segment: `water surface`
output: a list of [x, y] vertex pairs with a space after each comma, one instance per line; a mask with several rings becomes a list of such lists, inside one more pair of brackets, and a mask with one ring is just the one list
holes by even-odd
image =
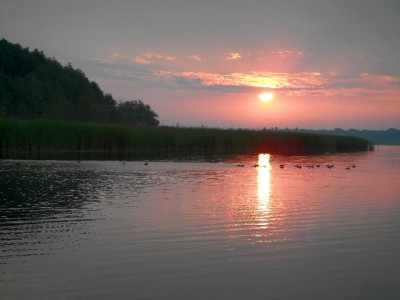
[[[400, 299], [400, 147], [377, 147], [375, 152], [313, 156], [244, 155], [212, 162], [197, 159], [182, 161], [152, 161], [146, 166], [143, 161], [30, 161], [4, 160], [0, 162], [0, 291], [3, 299]], [[333, 168], [327, 168], [326, 164], [334, 164]]]

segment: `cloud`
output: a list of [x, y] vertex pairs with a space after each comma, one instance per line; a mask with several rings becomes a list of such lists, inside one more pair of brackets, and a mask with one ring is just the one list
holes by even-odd
[[234, 52], [230, 52], [226, 58], [225, 59], [225, 60], [230, 61], [237, 60], [241, 58], [242, 57], [240, 53]]
[[368, 73], [363, 73], [358, 76], [353, 77], [349, 78], [332, 78], [330, 81], [330, 86], [339, 89], [357, 88], [367, 90], [380, 90], [378, 91], [388, 90], [400, 86], [400, 79], [399, 77], [384, 75], [376, 75]]
[[177, 57], [163, 54], [155, 52], [145, 52], [147, 53], [143, 53], [142, 56], [148, 59], [154, 59], [166, 61], [170, 61], [170, 62], [178, 60], [177, 59]]
[[136, 63], [145, 65], [149, 64], [153, 64], [151, 63], [153, 62], [145, 58], [141, 57], [135, 57], [135, 58], [131, 60], [131, 61]]
[[91, 58], [91, 60], [108, 63], [113, 63], [126, 61], [133, 62], [138, 64], [147, 65], [152, 64], [156, 61], [160, 61], [173, 62], [179, 59], [175, 56], [168, 55], [156, 52], [145, 52], [140, 55], [132, 57], [131, 55], [117, 53], [114, 52], [110, 54], [102, 57]]
[[201, 56], [202, 55], [193, 55], [186, 57], [190, 60], [193, 60], [199, 62], [203, 62], [203, 60]]
[[119, 61], [128, 60], [129, 60], [129, 57], [126, 57], [128, 56], [113, 52], [108, 55], [99, 57], [89, 58], [89, 60], [105, 63], [114, 63]]
[[376, 86], [385, 86], [396, 85], [400, 85], [400, 79], [399, 77], [384, 75], [373, 75], [368, 73], [364, 73], [360, 75], [364, 80]]
[[324, 84], [326, 80], [318, 73], [300, 73], [296, 74], [286, 73], [258, 72], [240, 73], [220, 74], [216, 73], [194, 72], [170, 72], [164, 71], [157, 73], [159, 77], [165, 80], [173, 80], [176, 78], [184, 78], [190, 82], [196, 81], [197, 85], [200, 81], [202, 86], [241, 86], [245, 87], [268, 88], [274, 89], [289, 88], [294, 88], [312, 86], [320, 86]]
[[373, 89], [357, 88], [344, 88], [338, 89], [332, 88], [328, 88], [316, 89], [311, 88], [307, 89], [289, 89], [284, 92], [284, 94], [290, 96], [313, 97], [317, 97], [332, 98], [340, 100], [341, 98], [362, 97], [368, 97], [384, 95], [385, 93], [382, 91]]
[[136, 58], [129, 60], [131, 61], [140, 64], [146, 64], [144, 65], [152, 64], [156, 61], [162, 61], [173, 62], [177, 60], [177, 57], [163, 54], [155, 52], [145, 52], [140, 56], [134, 57]]
[[148, 70], [133, 66], [131, 67], [127, 67], [115, 65], [100, 65], [98, 66], [93, 66], [96, 70], [102, 72], [96, 77], [103, 78], [109, 80], [127, 81], [129, 82], [133, 81], [150, 82], [154, 82], [155, 78], [152, 72]]
[[295, 49], [291, 49], [289, 50], [285, 50], [273, 51], [272, 54], [278, 56], [278, 57], [283, 59], [288, 58], [299, 57], [304, 56], [304, 53], [302, 51]]
[[325, 76], [319, 72], [280, 73], [266, 72], [232, 73], [226, 74], [199, 72], [180, 72], [158, 71], [154, 74], [161, 80], [180, 87], [197, 90], [199, 89], [234, 93], [254, 93], [262, 89], [271, 89], [284, 95], [293, 96], [353, 97], [382, 95], [394, 89], [396, 85], [400, 85], [400, 78], [389, 76], [383, 76], [361, 75], [353, 78], [345, 79], [337, 78], [338, 72], [333, 76], [329, 73]]
[[[400, 77], [375, 74], [368, 72], [350, 75], [341, 71], [313, 72], [281, 72], [249, 71], [235, 72], [237, 68], [232, 72], [223, 73], [216, 71], [197, 71], [193, 69], [193, 64], [186, 64], [189, 60], [202, 63], [201, 69], [208, 69], [206, 62], [200, 54], [187, 55], [180, 59], [175, 56], [163, 54], [159, 52], [146, 52], [134, 57], [113, 52], [105, 57], [98, 58], [93, 60], [101, 63], [100, 68], [104, 69], [104, 74], [109, 78], [113, 77], [125, 80], [138, 80], [155, 84], [160, 84], [175, 89], [218, 91], [222, 93], [255, 93], [263, 89], [271, 89], [282, 95], [293, 96], [324, 97], [371, 97], [375, 95], [392, 94], [398, 92], [400, 85]], [[291, 55], [301, 57], [302, 53], [296, 50], [286, 50], [275, 53], [287, 57]], [[240, 53], [230, 52], [226, 59], [234, 60], [243, 58]], [[243, 57], [246, 59], [250, 58], [252, 53], [248, 53]], [[258, 52], [257, 57], [263, 55]], [[219, 66], [224, 67], [221, 61]], [[249, 64], [247, 68], [253, 68]], [[130, 68], [125, 70], [123, 66]], [[130, 62], [135, 64], [125, 63]]]

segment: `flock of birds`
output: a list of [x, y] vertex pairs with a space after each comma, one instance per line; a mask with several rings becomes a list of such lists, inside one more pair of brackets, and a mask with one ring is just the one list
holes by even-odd
[[[309, 164], [304, 166], [306, 168], [321, 168], [321, 165], [319, 164]], [[334, 164], [326, 164], [325, 167], [329, 169], [333, 169], [334, 168]], [[346, 170], [351, 170], [352, 168], [356, 168], [355, 164], [345, 167]], [[283, 164], [279, 164], [279, 168], [283, 169], [286, 167], [291, 166], [289, 165]], [[303, 166], [299, 164], [293, 165], [294, 169], [295, 168], [301, 169]], [[258, 164], [256, 164], [252, 166], [255, 167], [266, 167]], [[237, 164], [237, 167], [245, 167], [245, 164]], [[149, 165], [149, 161], [145, 161], [144, 164], [145, 166]], [[125, 162], [122, 163], [125, 164]]]
[[[310, 164], [312, 165], [306, 165], [303, 167], [308, 168], [321, 168], [321, 165], [319, 164], [313, 165], [315, 164]], [[334, 164], [326, 164], [325, 167], [329, 169], [333, 169], [334, 168]], [[355, 164], [345, 167], [346, 170], [351, 170], [352, 168], [356, 168]], [[279, 168], [283, 169], [290, 165], [283, 164], [279, 164]], [[303, 166], [299, 164], [295, 164], [297, 165], [292, 165], [292, 167], [296, 168], [301, 169]], [[252, 166], [255, 167], [266, 167], [258, 164], [256, 164]], [[237, 167], [245, 167], [245, 165], [243, 164], [237, 164]]]
[[[300, 169], [304, 167], [303, 166], [299, 164], [293, 165], [279, 164], [279, 168], [284, 169], [285, 167], [292, 166], [292, 167]], [[311, 164], [307, 165], [304, 165], [305, 168], [321, 168], [321, 165], [319, 164]], [[350, 170], [357, 167], [356, 166], [354, 163], [353, 165], [352, 165], [345, 167], [346, 170]], [[325, 167], [329, 169], [333, 169], [334, 168], [334, 164], [326, 164]], [[255, 167], [265, 167], [267, 166], [263, 165], [256, 164], [252, 166]], [[238, 164], [235, 166], [240, 167], [245, 167], [245, 164]], [[149, 161], [145, 161], [144, 164], [145, 166], [149, 165]], [[15, 165], [19, 165], [22, 163], [20, 162], [16, 162]], [[77, 162], [79, 163], [82, 161], [78, 160]], [[125, 164], [125, 160], [121, 163]]]
[[[279, 168], [283, 169], [286, 167], [287, 167], [291, 166], [295, 168], [300, 169], [304, 167], [307, 168], [320, 168], [323, 166], [320, 164], [311, 164], [305, 165], [303, 166], [299, 164], [293, 165], [279, 164]], [[345, 167], [346, 170], [350, 170], [357, 167], [356, 166], [354, 163], [353, 165], [352, 165]], [[329, 169], [333, 169], [335, 167], [334, 164], [326, 164], [325, 167]], [[255, 164], [253, 167], [266, 167], [263, 165]], [[238, 164], [235, 166], [240, 167], [245, 167], [245, 164]], [[145, 161], [144, 164], [145, 166], [149, 165], [149, 161]], [[125, 161], [122, 163], [125, 164]]]

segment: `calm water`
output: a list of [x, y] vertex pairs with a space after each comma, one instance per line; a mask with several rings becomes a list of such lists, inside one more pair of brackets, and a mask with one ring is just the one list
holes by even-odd
[[[377, 147], [376, 152], [305, 157], [286, 157], [263, 155], [240, 156], [219, 162], [189, 161], [151, 161], [147, 167], [143, 162], [89, 161], [79, 163], [72, 161], [22, 161], [4, 160], [0, 162], [0, 299], [336, 299], [400, 299], [400, 147]], [[329, 169], [325, 165], [333, 163], [335, 168]], [[319, 168], [305, 166], [320, 164]], [[355, 163], [355, 168], [345, 169]], [[237, 167], [238, 162], [246, 166]]]

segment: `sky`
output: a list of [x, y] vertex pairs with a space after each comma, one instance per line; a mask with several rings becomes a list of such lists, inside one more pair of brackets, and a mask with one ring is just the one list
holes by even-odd
[[[162, 125], [199, 126], [229, 128], [265, 128], [350, 129], [377, 129], [400, 128], [400, 0], [169, 0], [0, 0], [0, 37], [32, 49], [38, 49], [65, 65], [70, 62], [74, 68], [82, 70], [90, 80], [98, 83], [102, 90], [120, 101], [141, 99], [158, 114]], [[270, 93], [274, 98], [268, 102], [260, 101], [259, 93]]]

